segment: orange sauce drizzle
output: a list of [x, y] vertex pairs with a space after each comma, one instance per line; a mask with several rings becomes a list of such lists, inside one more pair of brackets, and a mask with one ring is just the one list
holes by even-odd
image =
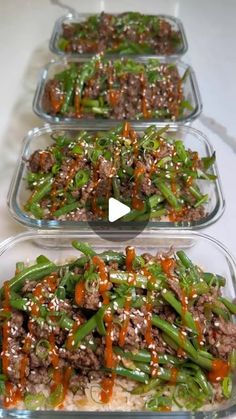
[[214, 383], [217, 382], [221, 381], [228, 375], [230, 370], [230, 366], [227, 361], [222, 360], [218, 359], [216, 359], [212, 361], [212, 370], [208, 373], [208, 377], [209, 381]]
[[52, 106], [55, 113], [58, 113], [60, 110], [63, 104], [64, 100], [64, 94], [61, 93], [59, 97], [58, 93], [53, 89], [51, 89], [49, 95], [50, 93], [50, 101]]
[[115, 379], [115, 375], [113, 372], [112, 375], [110, 378], [106, 377], [102, 379], [101, 384], [101, 388], [102, 388], [100, 397], [102, 402], [104, 403], [108, 403], [110, 400], [112, 396]]
[[120, 95], [119, 91], [118, 91], [114, 89], [110, 89], [109, 92], [109, 99], [112, 106], [115, 107], [117, 103], [119, 100]]
[[3, 404], [4, 408], [10, 408], [8, 407], [13, 406], [18, 403], [17, 402], [21, 401], [22, 397], [21, 391], [20, 389], [15, 387], [14, 384], [8, 381], [7, 381], [5, 385], [5, 394]]
[[[127, 335], [130, 318], [130, 314], [131, 302], [130, 296], [127, 296], [124, 307], [124, 311], [125, 317], [124, 321], [120, 329], [119, 336], [119, 346], [124, 346], [126, 337]], [[135, 275], [133, 267], [133, 262], [135, 258], [135, 251], [134, 247], [130, 246], [129, 245], [126, 249], [126, 270], [128, 271], [129, 275], [128, 281], [130, 285], [135, 283]]]
[[187, 207], [183, 207], [182, 209], [178, 211], [174, 210], [173, 209], [169, 210], [168, 215], [169, 219], [171, 222], [175, 222], [182, 221], [183, 217], [184, 216], [185, 216], [188, 211], [188, 209]]
[[171, 370], [171, 376], [169, 382], [169, 384], [174, 385], [176, 385], [178, 374], [178, 369], [174, 367], [172, 367]]
[[[116, 360], [115, 355], [113, 352], [113, 317], [111, 311], [107, 310], [104, 316], [105, 323], [106, 327], [105, 346], [104, 355], [105, 363], [107, 368], [114, 368], [116, 364]], [[92, 259], [93, 263], [97, 266], [100, 278], [99, 288], [99, 292], [103, 298], [103, 304], [107, 305], [110, 302], [108, 293], [109, 287], [109, 282], [108, 275], [105, 262], [98, 256], [96, 254]], [[111, 378], [106, 378], [102, 379], [101, 384], [101, 393], [100, 398], [103, 403], [108, 403], [112, 396], [115, 379], [115, 373], [112, 373]]]
[[186, 342], [186, 338], [185, 335], [184, 335], [182, 330], [180, 330], [179, 333], [179, 337], [181, 345], [181, 347], [180, 345], [177, 351], [177, 355], [180, 357], [183, 357], [185, 354], [185, 352], [182, 347], [185, 343]]
[[52, 364], [54, 368], [57, 368], [59, 363], [59, 357], [56, 349], [55, 340], [55, 336], [52, 332], [49, 336], [50, 350], [50, 355]]
[[188, 308], [188, 302], [186, 294], [184, 290], [182, 288], [181, 293], [181, 303], [182, 307], [181, 311], [181, 315], [183, 323], [184, 323], [186, 312], [187, 314]]
[[160, 261], [163, 272], [169, 277], [172, 278], [172, 272], [175, 267], [175, 263], [176, 264], [174, 259], [166, 257], [165, 259], [161, 259]]
[[123, 127], [122, 135], [123, 137], [128, 138], [129, 138], [129, 133], [130, 135], [131, 127], [130, 125], [126, 120]]
[[161, 407], [160, 407], [159, 411], [168, 412], [170, 412], [172, 410], [170, 406], [163, 406]]
[[139, 198], [140, 186], [141, 176], [145, 173], [145, 169], [143, 167], [139, 167], [134, 169], [134, 185], [132, 195], [132, 208], [138, 210], [143, 210], [144, 206], [144, 202]]
[[194, 322], [198, 333], [197, 339], [199, 344], [200, 345], [203, 340], [203, 336], [201, 324], [199, 320], [195, 320]]
[[83, 280], [77, 283], [76, 282], [75, 291], [75, 301], [77, 305], [81, 305], [83, 303], [85, 294], [85, 282]]

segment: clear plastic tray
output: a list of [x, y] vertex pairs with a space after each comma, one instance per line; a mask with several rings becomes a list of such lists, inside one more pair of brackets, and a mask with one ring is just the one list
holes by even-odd
[[[220, 242], [206, 235], [192, 232], [176, 232], [167, 231], [163, 232], [155, 232], [143, 233], [130, 243], [136, 247], [137, 253], [141, 253], [146, 252], [154, 254], [158, 251], [166, 250], [173, 246], [174, 250], [182, 248], [195, 263], [203, 267], [206, 271], [220, 274], [226, 278], [226, 285], [224, 291], [225, 296], [231, 299], [235, 299], [236, 295], [236, 267], [235, 260], [229, 252]], [[79, 253], [69, 245], [74, 239], [84, 240], [89, 243], [100, 252], [105, 249], [116, 250], [123, 250], [127, 243], [106, 241], [96, 236], [90, 234], [86, 234], [79, 236], [73, 232], [34, 232], [32, 231], [23, 233], [5, 240], [0, 246], [0, 284], [11, 277], [17, 261], [34, 260], [39, 254], [43, 254], [53, 260], [61, 261], [74, 256], [78, 256]], [[38, 419], [43, 418], [72, 418], [91, 419], [95, 417], [104, 418], [120, 419], [125, 418], [133, 419], [137, 418], [142, 419], [167, 419], [172, 417], [191, 419], [198, 419], [203, 418], [208, 419], [228, 417], [236, 413], [236, 388], [234, 383], [231, 399], [207, 411], [190, 412], [178, 411], [170, 413], [162, 412], [155, 413], [143, 412], [87, 412], [51, 411], [31, 412], [23, 410], [8, 410], [0, 409], [0, 418], [7, 418]]]
[[[77, 126], [84, 125], [89, 127], [93, 122], [94, 126], [103, 128], [112, 126], [120, 121], [113, 119], [106, 119], [97, 117], [96, 119], [77, 118], [58, 116], [53, 116], [45, 112], [42, 102], [45, 86], [48, 80], [54, 77], [55, 74], [68, 68], [69, 64], [73, 62], [82, 63], [86, 62], [87, 58], [68, 56], [57, 60], [58, 61], [51, 61], [46, 67], [42, 69], [33, 102], [33, 110], [39, 117], [51, 123], [59, 123], [76, 124]], [[192, 110], [186, 110], [185, 114], [175, 122], [171, 121], [156, 119], [147, 119], [133, 120], [131, 121], [136, 128], [141, 127], [146, 127], [158, 123], [168, 123], [169, 125], [173, 125], [186, 123], [190, 123], [200, 115], [202, 108], [202, 104], [197, 82], [193, 69], [188, 65], [182, 62], [177, 62], [176, 65], [181, 78], [185, 73], [185, 77], [183, 83], [183, 94], [185, 98], [192, 106]], [[149, 58], [143, 57], [135, 60], [138, 62], [146, 64]], [[170, 61], [163, 59], [159, 61], [164, 64]]]
[[[76, 132], [80, 130], [75, 127], [67, 127], [66, 125], [56, 126], [45, 125], [45, 127], [32, 129], [25, 138], [22, 149], [11, 184], [8, 195], [8, 203], [9, 209], [13, 217], [19, 222], [29, 228], [42, 229], [72, 229], [76, 231], [84, 231], [91, 228], [92, 222], [88, 225], [86, 221], [78, 221], [38, 220], [29, 215], [22, 207], [31, 193], [26, 188], [26, 183], [24, 179], [27, 167], [26, 161], [33, 152], [38, 149], [42, 149], [53, 142], [50, 135], [56, 132]], [[151, 229], [169, 228], [178, 229], [197, 229], [205, 227], [213, 223], [222, 215], [225, 206], [218, 171], [215, 163], [212, 169], [212, 173], [218, 176], [215, 182], [203, 180], [198, 182], [203, 193], [209, 195], [209, 200], [205, 208], [208, 215], [204, 218], [198, 221], [185, 222], [151, 221], [147, 224], [146, 228]], [[184, 126], [169, 127], [169, 132], [172, 137], [182, 139], [187, 147], [198, 152], [201, 157], [212, 155], [213, 149], [204, 135], [199, 131], [193, 128]], [[137, 222], [133, 222], [133, 229], [137, 228], [139, 231], [139, 226]], [[90, 131], [97, 131], [96, 126], [91, 124]], [[103, 225], [105, 229], [109, 226], [109, 222]], [[124, 225], [124, 232], [129, 228]], [[160, 124], [160, 128], [164, 126]]]
[[[69, 55], [63, 51], [58, 48], [58, 40], [62, 33], [62, 28], [63, 24], [68, 23], [76, 23], [81, 22], [88, 18], [91, 14], [70, 13], [59, 18], [55, 23], [52, 35], [50, 40], [49, 47], [52, 52], [59, 55]], [[179, 31], [180, 35], [181, 41], [180, 45], [177, 51], [173, 54], [166, 56], [170, 59], [174, 60], [178, 59], [188, 51], [188, 45], [183, 25], [179, 19], [172, 16], [164, 15], [158, 15], [159, 18], [165, 20], [170, 23], [172, 27], [175, 31]], [[92, 56], [93, 54], [86, 53], [88, 54], [74, 54], [77, 55], [82, 56], [87, 58]], [[158, 57], [158, 55], [147, 54], [146, 57], [151, 58]], [[108, 56], [120, 56], [120, 54], [111, 54]], [[134, 57], [134, 55], [131, 56]]]

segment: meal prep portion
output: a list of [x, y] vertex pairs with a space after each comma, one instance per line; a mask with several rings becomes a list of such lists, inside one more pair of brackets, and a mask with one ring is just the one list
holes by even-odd
[[236, 327], [231, 318], [236, 312], [236, 305], [222, 295], [226, 279], [214, 273], [205, 272], [203, 267], [199, 267], [182, 251], [157, 252], [137, 254], [134, 247], [128, 246], [124, 252], [104, 251], [99, 254], [85, 242], [72, 241], [73, 247], [81, 252], [79, 257], [73, 257], [59, 265], [41, 254], [31, 266], [23, 261], [17, 262], [15, 276], [5, 281], [0, 291], [1, 299], [1, 334], [2, 368], [0, 379], [4, 408], [14, 407], [32, 409], [101, 410], [132, 410], [167, 411], [179, 409], [196, 410], [230, 399], [232, 388], [232, 374], [236, 360]]
[[183, 49], [183, 39], [182, 35], [178, 29], [173, 28], [173, 21], [171, 25], [171, 18], [164, 18], [152, 15], [146, 15], [136, 12], [126, 12], [118, 15], [114, 15], [102, 12], [101, 14], [89, 16], [86, 20], [64, 23], [62, 27], [62, 32], [57, 42], [58, 49], [67, 53], [77, 53], [77, 54], [102, 52], [124, 54], [151, 54], [168, 55], [178, 53]]
[[70, 220], [77, 221], [108, 220], [108, 199], [112, 197], [131, 207], [131, 212], [124, 217], [121, 221], [165, 220], [171, 222], [190, 222], [200, 220], [207, 216], [205, 206], [209, 199], [208, 194], [201, 191], [203, 183], [213, 183], [216, 177], [210, 169], [215, 160], [215, 155], [201, 158], [197, 152], [187, 149], [182, 140], [173, 138], [168, 130], [168, 126], [159, 129], [153, 125], [141, 133], [135, 131], [127, 122], [109, 131], [101, 131], [93, 133], [84, 131], [78, 133], [59, 131], [52, 134], [53, 141], [47, 148], [35, 151], [29, 156], [25, 178], [26, 184], [31, 193], [23, 209], [36, 219], [55, 220]]
[[51, 76], [46, 82], [43, 93], [41, 106], [44, 113], [62, 118], [86, 119], [97, 118], [122, 120], [127, 119], [131, 120], [150, 119], [175, 121], [191, 114], [194, 106], [184, 97], [183, 90], [184, 83], [189, 73], [188, 68], [182, 77], [179, 74], [176, 64], [161, 63], [156, 59], [150, 59], [147, 63], [139, 62], [125, 58], [109, 60], [98, 54], [88, 61], [68, 63], [68, 68]]

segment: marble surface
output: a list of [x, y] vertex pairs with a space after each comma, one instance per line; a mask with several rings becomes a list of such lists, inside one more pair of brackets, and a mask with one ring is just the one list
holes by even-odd
[[193, 126], [201, 130], [208, 136], [216, 151], [226, 203], [226, 211], [218, 222], [203, 231], [222, 241], [236, 256], [236, 193], [235, 188], [236, 166], [236, 135], [235, 112], [236, 85], [235, 81], [236, 67], [236, 51], [235, 47], [236, 31], [235, 19], [236, 7], [236, 0], [157, 0], [119, 0], [91, 0], [86, 2], [79, 0], [12, 0], [6, 1], [0, 0], [0, 39], [1, 46], [0, 87], [1, 96], [0, 103], [0, 151], [0, 240], [24, 230], [9, 215], [6, 202], [8, 188], [21, 146], [22, 139], [31, 127], [44, 125], [42, 121], [32, 113], [32, 102], [40, 68], [54, 57], [48, 50], [48, 43], [55, 20], [67, 11], [95, 12], [106, 11], [119, 12], [131, 9], [149, 13], [165, 13], [179, 17], [184, 24], [189, 44], [189, 51], [183, 59], [192, 65], [196, 73], [203, 102], [203, 113]]

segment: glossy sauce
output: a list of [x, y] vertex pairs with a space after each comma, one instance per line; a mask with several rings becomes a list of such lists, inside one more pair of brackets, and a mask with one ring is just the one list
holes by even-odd
[[122, 135], [123, 137], [128, 138], [129, 138], [129, 136], [131, 128], [130, 124], [126, 121], [125, 122], [123, 128]]
[[57, 368], [59, 363], [59, 358], [56, 347], [55, 342], [55, 336], [52, 332], [49, 336], [50, 350], [50, 354], [51, 362], [54, 368]]
[[83, 303], [85, 294], [85, 281], [82, 280], [78, 282], [75, 287], [75, 301], [77, 305], [81, 305]]
[[22, 394], [26, 383], [26, 369], [29, 364], [29, 360], [27, 355], [26, 354], [21, 358], [20, 362], [20, 366], [19, 370], [20, 376], [20, 383], [22, 387], [21, 390]]
[[183, 217], [185, 216], [188, 211], [188, 209], [187, 207], [183, 207], [181, 210], [177, 211], [173, 209], [169, 210], [168, 215], [169, 219], [171, 222], [175, 222], [182, 221]]
[[172, 385], [176, 385], [177, 381], [178, 373], [178, 369], [174, 367], [172, 367], [171, 370], [171, 376], [169, 382]]
[[198, 332], [197, 341], [198, 339], [198, 343], [200, 346], [203, 341], [203, 336], [201, 324], [199, 320], [195, 320], [194, 322], [197, 330]]
[[186, 336], [184, 335], [182, 330], [180, 330], [179, 333], [179, 337], [181, 345], [181, 346], [180, 345], [177, 351], [177, 354], [179, 357], [183, 357], [185, 354], [185, 352], [183, 348], [182, 347], [185, 344], [186, 340]]
[[22, 400], [22, 395], [20, 389], [14, 386], [14, 384], [8, 381], [5, 384], [5, 394], [3, 404], [4, 408], [8, 408], [17, 404], [18, 402]]
[[64, 95], [61, 91], [60, 93], [56, 90], [58, 89], [50, 89], [49, 96], [50, 94], [50, 101], [54, 112], [57, 113], [60, 111], [64, 101]]
[[230, 366], [227, 361], [222, 360], [218, 359], [216, 359], [212, 361], [212, 370], [208, 373], [208, 377], [209, 381], [213, 383], [222, 381], [228, 375], [230, 371]]
[[188, 310], [188, 300], [185, 292], [182, 288], [181, 293], [181, 303], [182, 307], [181, 312], [182, 322], [184, 325], [185, 321], [185, 316]]
[[[113, 317], [111, 312], [108, 308], [104, 316], [104, 319], [106, 327], [105, 346], [104, 355], [105, 363], [106, 367], [111, 369], [115, 367], [116, 363], [116, 359], [115, 355], [113, 351]], [[97, 255], [92, 258], [93, 263], [97, 266], [100, 278], [99, 288], [99, 292], [102, 296], [103, 300], [103, 304], [108, 305], [110, 301], [108, 291], [110, 286], [105, 262]], [[100, 398], [103, 403], [108, 403], [112, 397], [113, 389], [115, 378], [115, 374], [113, 373], [111, 378], [106, 378], [102, 379], [101, 384], [101, 393]]]
[[144, 204], [143, 200], [139, 198], [140, 188], [141, 177], [145, 172], [145, 171], [144, 167], [139, 167], [134, 169], [134, 185], [132, 193], [132, 208], [137, 210], [141, 210], [141, 212], [144, 208]]
[[165, 259], [161, 259], [160, 261], [163, 272], [170, 278], [174, 277], [173, 276], [173, 271], [175, 267], [176, 263], [174, 259], [166, 257]]
[[119, 91], [118, 91], [114, 89], [110, 89], [109, 92], [109, 100], [113, 108], [114, 107], [115, 107], [119, 100], [120, 96], [120, 95]]
[[115, 374], [112, 374], [112, 375], [110, 378], [106, 377], [102, 379], [101, 384], [101, 388], [102, 388], [100, 397], [102, 402], [104, 403], [108, 403], [112, 397], [114, 384], [115, 380]]

